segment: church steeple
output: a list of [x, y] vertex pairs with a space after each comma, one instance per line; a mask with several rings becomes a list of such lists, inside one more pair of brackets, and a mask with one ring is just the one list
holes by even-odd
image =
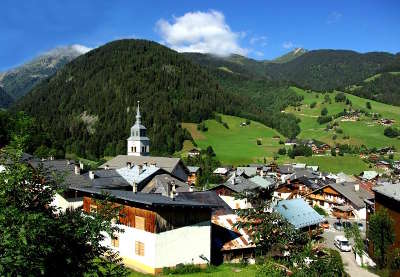
[[149, 139], [146, 135], [146, 127], [141, 124], [140, 103], [140, 101], [137, 101], [136, 119], [135, 123], [131, 128], [130, 136], [127, 140], [127, 155], [141, 156], [145, 156], [149, 155], [149, 149], [150, 143]]
[[137, 101], [137, 110], [136, 117], [136, 121], [135, 126], [136, 124], [138, 125], [142, 124], [141, 123], [140, 106], [139, 108], [140, 104], [140, 101]]

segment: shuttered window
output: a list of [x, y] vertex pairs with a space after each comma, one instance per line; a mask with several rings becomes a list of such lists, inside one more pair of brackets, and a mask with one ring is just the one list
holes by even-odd
[[135, 227], [136, 229], [145, 230], [145, 218], [140, 216], [135, 216]]
[[90, 204], [90, 212], [92, 213], [96, 213], [97, 211], [97, 205], [93, 204]]
[[139, 256], [144, 256], [144, 243], [139, 241], [135, 241], [135, 254]]

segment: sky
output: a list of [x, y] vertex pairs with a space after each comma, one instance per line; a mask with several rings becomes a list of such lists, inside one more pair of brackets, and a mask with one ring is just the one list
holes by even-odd
[[56, 47], [75, 44], [90, 48], [98, 47], [110, 41], [126, 38], [136, 38], [152, 40], [163, 44], [180, 52], [184, 51], [208, 53], [224, 56], [235, 53], [259, 60], [272, 59], [299, 47], [310, 50], [319, 49], [348, 49], [360, 52], [383, 51], [394, 53], [400, 52], [400, 1], [341, 0], [279, 1], [238, 1], [234, 0], [206, 1], [170, 1], [76, 0], [63, 1], [45, 0], [38, 1], [30, 0], [2, 0], [0, 4], [0, 72], [24, 63], [38, 55]]

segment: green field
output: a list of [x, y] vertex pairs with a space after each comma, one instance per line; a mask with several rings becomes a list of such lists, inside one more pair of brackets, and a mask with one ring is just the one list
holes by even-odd
[[[279, 136], [284, 139], [278, 132], [260, 123], [253, 121], [247, 126], [240, 126], [241, 123], [246, 121], [245, 119], [232, 116], [222, 115], [222, 121], [228, 123], [229, 129], [227, 129], [220, 123], [214, 120], [210, 120], [204, 121], [209, 131], [201, 132], [196, 129], [197, 124], [187, 123], [183, 123], [182, 126], [190, 131], [196, 143], [201, 149], [205, 149], [211, 144], [219, 160], [224, 164], [238, 165], [262, 161], [266, 158], [271, 158], [275, 152], [280, 148], [279, 139], [273, 139], [273, 136]], [[257, 139], [261, 139], [262, 145], [257, 145]], [[189, 151], [190, 147], [186, 144], [185, 148]]]
[[[239, 265], [231, 264], [223, 264], [217, 267], [212, 267], [211, 269], [207, 269], [201, 272], [197, 273], [179, 274], [169, 275], [167, 276], [188, 277], [201, 277], [205, 276], [210, 277], [223, 277], [227, 276], [240, 277], [248, 277], [255, 276], [256, 270], [256, 265], [250, 265], [243, 267]], [[132, 270], [130, 277], [136, 277], [155, 276], [148, 274], [143, 274]], [[162, 274], [158, 276], [166, 276]]]
[[[313, 138], [324, 142], [333, 145], [337, 143], [357, 145], [366, 145], [370, 147], [377, 147], [394, 146], [400, 150], [400, 140], [386, 137], [383, 134], [385, 127], [377, 124], [369, 117], [365, 116], [361, 116], [359, 121], [352, 122], [348, 121], [344, 122], [337, 119], [340, 127], [343, 131], [343, 134], [337, 134], [337, 139], [333, 140], [334, 131], [325, 131], [326, 124], [321, 125], [317, 122], [317, 118], [325, 106], [328, 110], [328, 115], [333, 115], [348, 107], [342, 102], [337, 104], [334, 100], [336, 93], [329, 93], [331, 100], [331, 104], [323, 103], [324, 97], [321, 93], [307, 92], [298, 88], [292, 88], [295, 92], [304, 97], [303, 104], [297, 108], [290, 107], [284, 112], [293, 113], [301, 120], [300, 124], [301, 132], [298, 138], [308, 139]], [[397, 122], [393, 126], [400, 127], [400, 108], [374, 101], [361, 98], [350, 94], [346, 94], [347, 98], [352, 102], [353, 109], [366, 109], [366, 102], [370, 102], [372, 107], [370, 111], [378, 113], [383, 117], [393, 119]], [[309, 108], [312, 101], [317, 103], [314, 108]], [[342, 138], [347, 135], [351, 137], [348, 140]]]

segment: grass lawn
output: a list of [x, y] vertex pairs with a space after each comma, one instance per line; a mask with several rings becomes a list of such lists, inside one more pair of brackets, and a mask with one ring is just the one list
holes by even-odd
[[[230, 264], [222, 264], [222, 265], [208, 269], [202, 272], [197, 273], [170, 275], [167, 276], [175, 276], [179, 277], [190, 276], [203, 277], [201, 276], [218, 277], [222, 277], [229, 276], [240, 277], [255, 276], [256, 269], [256, 265], [250, 265], [243, 267], [238, 265]], [[155, 275], [143, 274], [132, 270], [130, 277], [138, 277], [153, 276]], [[158, 276], [164, 276], [163, 274]]]
[[[265, 158], [271, 157], [280, 147], [279, 143], [279, 139], [273, 139], [273, 136], [279, 136], [284, 139], [278, 132], [260, 123], [253, 121], [247, 126], [240, 126], [240, 123], [245, 122], [245, 119], [233, 116], [221, 115], [222, 121], [228, 123], [229, 129], [227, 129], [220, 123], [214, 120], [206, 120], [205, 123], [209, 130], [205, 132], [201, 132], [196, 129], [197, 125], [192, 123], [183, 123], [182, 126], [190, 131], [196, 143], [201, 149], [205, 149], [211, 144], [219, 160], [224, 164], [238, 165], [261, 161]], [[257, 145], [257, 139], [261, 139], [263, 145]]]
[[291, 159], [286, 156], [281, 157], [277, 162], [280, 164], [285, 163], [291, 163], [295, 162], [300, 163], [305, 163], [308, 165], [318, 165], [321, 171], [326, 172], [336, 173], [343, 172], [347, 174], [358, 174], [366, 170], [370, 170], [368, 164], [366, 163], [356, 155], [334, 156], [326, 155], [328, 156], [295, 157], [295, 159]]

